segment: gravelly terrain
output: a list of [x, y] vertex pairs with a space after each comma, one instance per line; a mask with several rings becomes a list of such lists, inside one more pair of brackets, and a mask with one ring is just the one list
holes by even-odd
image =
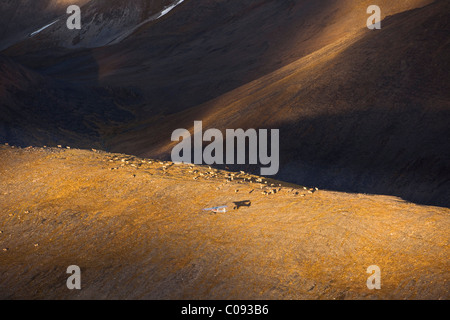
[[[330, 192], [281, 183], [238, 172], [221, 171], [201, 166], [181, 165], [119, 154], [60, 148], [32, 148], [24, 149], [0, 146], [0, 299], [80, 299], [84, 298], [107, 299], [125, 298], [146, 299], [443, 299], [449, 299], [449, 209], [411, 204], [394, 197]], [[70, 291], [66, 287], [68, 265], [79, 265], [82, 271], [82, 290]], [[381, 268], [382, 290], [368, 290], [366, 268], [376, 264]], [[228, 212], [214, 214], [201, 210], [216, 205], [228, 205]]]

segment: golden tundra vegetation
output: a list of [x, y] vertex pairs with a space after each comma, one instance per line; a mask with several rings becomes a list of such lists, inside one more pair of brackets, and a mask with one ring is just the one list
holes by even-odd
[[[159, 20], [150, 20], [173, 0], [147, 0], [69, 1], [82, 5], [83, 29], [69, 33], [64, 20], [66, 0], [22, 0], [0, 2], [0, 143], [0, 170], [0, 299], [449, 299], [449, 239], [450, 215], [449, 185], [449, 102], [450, 2], [445, 0], [377, 0], [382, 10], [382, 30], [366, 29], [367, 11], [373, 0], [187, 0]], [[276, 179], [298, 183], [292, 184], [250, 174], [246, 167], [218, 168], [170, 163], [171, 133], [180, 127], [192, 130], [194, 120], [203, 120], [203, 129], [280, 128], [280, 172]], [[67, 266], [81, 267], [81, 291], [66, 288]], [[368, 267], [376, 264], [381, 270], [381, 290], [367, 289]], [[226, 213], [211, 213], [203, 208], [228, 205]], [[59, 17], [58, 22], [35, 35], [31, 34]]]
[[[449, 111], [450, 2], [446, 0], [378, 0], [382, 15], [382, 30], [370, 30], [366, 27], [367, 7], [374, 4], [372, 0], [284, 0], [187, 0], [159, 19], [147, 21], [174, 0], [125, 0], [89, 1], [82, 7], [83, 29], [67, 31], [65, 18], [30, 38], [29, 34], [53, 21], [49, 17], [44, 21], [34, 21], [35, 12], [48, 12], [26, 4], [55, 4], [56, 0], [24, 0], [0, 5], [0, 20], [15, 29], [21, 31], [9, 42], [0, 38], [0, 47], [7, 46], [0, 54], [0, 141], [23, 147], [65, 144], [82, 149], [94, 148], [144, 157], [170, 159], [172, 132], [179, 128], [192, 129], [194, 120], [202, 120], [204, 129], [272, 129], [280, 129], [280, 170], [276, 179], [339, 191], [394, 195], [416, 203], [449, 207], [450, 140]], [[235, 166], [233, 170], [254, 171], [250, 168]], [[29, 24], [26, 30], [19, 25], [17, 21]]]
[[[223, 171], [204, 166], [172, 163], [120, 154], [65, 148], [20, 148], [2, 145], [0, 149], [0, 299], [44, 298], [49, 299], [131, 299], [401, 299], [448, 299], [450, 210], [446, 208], [415, 205], [395, 197], [333, 192], [293, 185], [240, 172]], [[79, 265], [82, 273], [82, 289], [71, 291], [66, 288], [66, 268], [71, 265]], [[377, 265], [381, 270], [381, 290], [369, 290], [366, 285], [367, 267]], [[219, 205], [228, 205], [228, 212], [215, 214], [201, 209]]]

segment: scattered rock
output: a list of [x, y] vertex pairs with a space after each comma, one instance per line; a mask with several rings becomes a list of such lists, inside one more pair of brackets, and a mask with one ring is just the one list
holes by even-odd
[[316, 284], [315, 283], [311, 283], [308, 287], [310, 287], [306, 290], [309, 292], [313, 290], [316, 286]]

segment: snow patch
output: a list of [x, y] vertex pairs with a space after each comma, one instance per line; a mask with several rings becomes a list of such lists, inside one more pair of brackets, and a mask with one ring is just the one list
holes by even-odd
[[173, 4], [166, 8], [162, 11], [159, 14], [156, 18], [157, 19], [158, 19], [170, 12], [170, 11], [183, 2], [185, 1], [183, 0], [179, 0], [177, 1]]
[[137, 25], [135, 27], [128, 31], [121, 34], [121, 35], [110, 42], [107, 44], [110, 45], [115, 44], [120, 42], [129, 36], [136, 30], [143, 25], [144, 25], [149, 22], [154, 21], [169, 13], [171, 11], [177, 6], [183, 2], [185, 1], [183, 0], [177, 0], [171, 5], [164, 9], [160, 12], [153, 15], [149, 18]]
[[30, 34], [29, 36], [32, 37], [46, 29], [54, 24], [59, 21], [59, 19], [45, 26]]

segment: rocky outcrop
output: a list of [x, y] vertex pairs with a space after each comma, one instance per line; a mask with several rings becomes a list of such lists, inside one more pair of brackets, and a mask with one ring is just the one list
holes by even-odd
[[50, 23], [55, 20], [61, 15], [65, 14], [68, 5], [72, 4], [81, 6], [92, 0], [73, 0], [69, 1], [65, 0], [3, 0], [0, 4], [0, 50], [4, 49], [14, 44], [27, 38], [29, 34]]

